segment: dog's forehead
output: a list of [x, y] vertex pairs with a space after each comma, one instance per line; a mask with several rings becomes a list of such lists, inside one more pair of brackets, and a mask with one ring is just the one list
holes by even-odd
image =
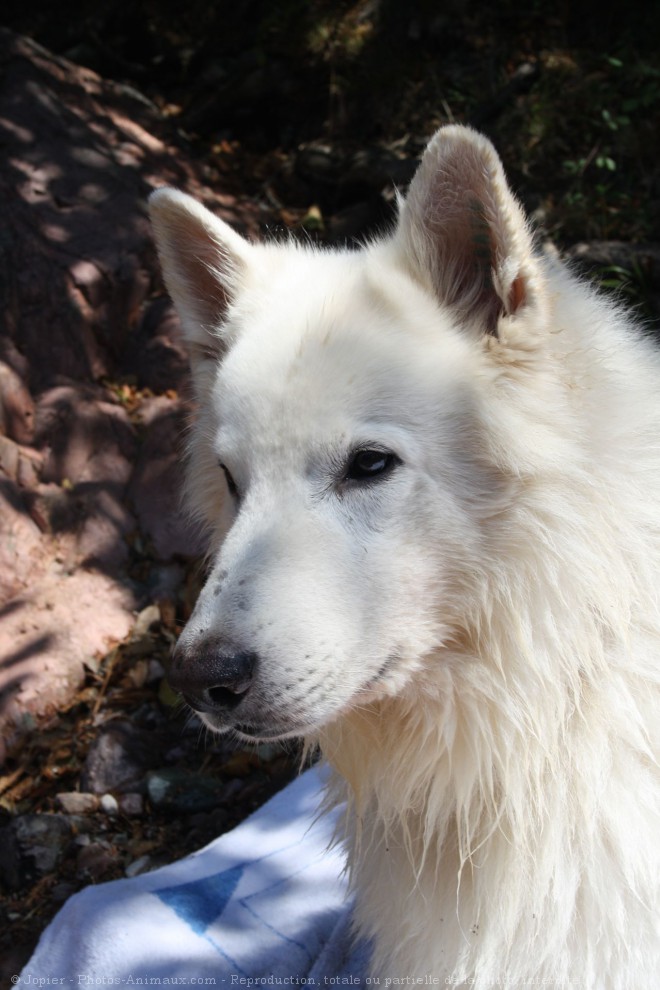
[[381, 353], [371, 354], [368, 341], [336, 329], [325, 338], [315, 332], [305, 333], [298, 342], [280, 340], [272, 348], [247, 335], [236, 344], [219, 371], [215, 392], [215, 405], [218, 423], [226, 438], [255, 447], [265, 441], [271, 448], [278, 439], [286, 446], [301, 448], [323, 437], [338, 437], [352, 429], [360, 420], [378, 418], [385, 415], [382, 386], [388, 383], [387, 367]]
[[[258, 293], [250, 293], [246, 305], [239, 304], [233, 343], [218, 372], [215, 400], [220, 421], [267, 432], [287, 426], [315, 434], [333, 427], [339, 431], [343, 422], [389, 418], [394, 408], [399, 416], [411, 393], [440, 392], [464, 356], [465, 345], [429, 298], [420, 297], [419, 289], [394, 269], [383, 273], [383, 260], [366, 252], [296, 255], [262, 283]], [[415, 323], [410, 323], [411, 295], [415, 297]]]

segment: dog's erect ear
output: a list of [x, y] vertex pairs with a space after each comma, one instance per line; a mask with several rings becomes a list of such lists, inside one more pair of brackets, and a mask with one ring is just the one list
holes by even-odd
[[166, 285], [181, 319], [183, 330], [193, 358], [216, 355], [223, 346], [221, 327], [227, 308], [241, 281], [241, 276], [247, 269], [253, 249], [251, 245], [225, 223], [191, 197], [174, 189], [162, 188], [152, 194], [149, 201], [149, 210]]
[[542, 308], [541, 276], [523, 212], [508, 187], [501, 162], [492, 144], [485, 138], [466, 126], [448, 126], [439, 130], [429, 143], [401, 208], [397, 236], [418, 277], [453, 311], [461, 324], [475, 332], [497, 334], [499, 321], [504, 316], [514, 316], [527, 307]]

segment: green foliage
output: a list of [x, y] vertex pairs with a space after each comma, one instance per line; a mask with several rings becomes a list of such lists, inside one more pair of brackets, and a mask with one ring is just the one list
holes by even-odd
[[[523, 171], [538, 189], [547, 189], [542, 211], [548, 233], [563, 240], [621, 238], [652, 239], [659, 223], [657, 163], [660, 146], [657, 123], [660, 112], [660, 73], [651, 62], [639, 57], [630, 46], [610, 55], [581, 51], [543, 53], [540, 80], [526, 99], [502, 121], [511, 142], [518, 142], [523, 151]], [[516, 136], [508, 130], [513, 126], [517, 131]]]

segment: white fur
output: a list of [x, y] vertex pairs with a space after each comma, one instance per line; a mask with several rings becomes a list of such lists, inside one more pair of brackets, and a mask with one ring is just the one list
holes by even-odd
[[[635, 990], [660, 985], [660, 704], [660, 358], [621, 311], [535, 252], [492, 145], [465, 128], [445, 128], [430, 143], [392, 235], [356, 251], [322, 251], [289, 243], [250, 245], [186, 196], [168, 190], [155, 193], [151, 207], [165, 275], [190, 341], [200, 413], [192, 440], [187, 492], [208, 530], [212, 549], [210, 576], [181, 640], [190, 655], [211, 636], [259, 656], [254, 682], [234, 714], [202, 716], [221, 732], [240, 724], [242, 738], [302, 735], [317, 741], [336, 772], [333, 796], [348, 799], [346, 830], [359, 931], [374, 939], [373, 975], [387, 978], [437, 977], [441, 985], [581, 987], [585, 990]], [[362, 485], [345, 482], [346, 466], [357, 447], [383, 447], [401, 460], [386, 476]], [[228, 467], [242, 495], [240, 503], [228, 497], [219, 460]]]

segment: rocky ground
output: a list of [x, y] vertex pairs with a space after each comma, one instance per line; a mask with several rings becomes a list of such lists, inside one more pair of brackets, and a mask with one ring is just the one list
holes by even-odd
[[0, 938], [0, 985], [4, 986], [28, 959], [39, 933], [65, 899], [86, 884], [133, 876], [196, 850], [241, 820], [296, 774], [300, 761], [295, 751], [269, 745], [243, 752], [220, 738], [205, 737], [198, 722], [184, 713], [162, 677], [176, 630], [171, 604], [147, 605], [138, 615], [130, 635], [86, 672], [83, 684], [52, 717], [40, 720], [39, 731], [32, 732], [0, 778], [0, 872], [3, 920]]
[[[247, 235], [278, 225], [330, 243], [365, 236], [391, 218], [395, 187], [405, 187], [438, 114], [421, 105], [409, 130], [394, 138], [359, 143], [315, 137], [303, 117], [311, 108], [292, 92], [278, 95], [278, 118], [267, 113], [272, 86], [267, 63], [244, 53], [226, 57], [238, 76], [213, 76], [211, 59], [199, 73], [183, 115], [164, 98], [152, 101], [128, 83], [115, 83], [0, 28], [0, 194], [4, 208], [0, 238], [0, 986], [22, 967], [47, 921], [70, 894], [86, 883], [133, 875], [186, 854], [238, 822], [297, 771], [299, 755], [269, 746], [246, 752], [204, 735], [170, 693], [164, 674], [171, 647], [193, 606], [200, 581], [201, 539], [179, 513], [177, 492], [185, 427], [194, 411], [187, 400], [187, 368], [177, 319], [162, 289], [144, 204], [152, 187], [168, 183], [187, 189]], [[603, 239], [565, 246], [571, 256], [644, 306], [650, 319], [660, 316], [660, 252], [656, 244], [615, 242]], [[509, 81], [486, 100], [479, 93], [471, 121], [483, 127], [510, 106], [510, 133], [544, 95], [538, 68], [555, 71], [549, 54], [512, 63]], [[126, 62], [96, 33], [92, 55], [102, 55], [113, 74], [140, 78], [141, 65]], [[180, 124], [201, 130], [220, 114], [234, 123], [196, 145]], [[236, 141], [242, 107], [252, 99], [251, 143]], [[291, 110], [302, 137], [280, 140]], [[551, 212], [537, 197], [535, 216], [541, 227]], [[645, 202], [655, 180], [646, 172], [641, 186]], [[340, 102], [331, 106], [334, 129], [341, 126]], [[449, 31], [450, 52], [458, 45], [458, 33]], [[358, 37], [366, 22], [356, 20], [351, 30]], [[244, 80], [239, 101], [232, 79]], [[573, 172], [562, 188], [576, 191]], [[530, 139], [522, 153], [537, 154]]]

